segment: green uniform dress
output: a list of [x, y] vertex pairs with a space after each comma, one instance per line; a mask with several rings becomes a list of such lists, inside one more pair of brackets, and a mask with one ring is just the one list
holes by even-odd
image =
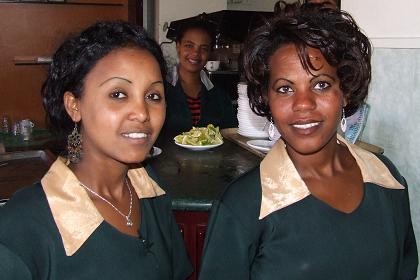
[[[411, 222], [407, 188], [389, 188], [370, 182], [364, 182], [364, 196], [360, 205], [351, 213], [347, 214], [333, 208], [310, 194], [304, 194], [297, 200], [297, 192], [293, 194], [294, 198], [287, 197], [293, 190], [282, 192], [274, 188], [269, 191], [269, 195], [263, 195], [262, 185], [272, 180], [263, 181], [261, 172], [265, 169], [261, 167], [251, 171], [231, 184], [218, 202], [213, 205], [210, 221], [208, 227], [199, 280], [239, 279], [284, 280], [306, 279], [317, 280], [335, 279], [340, 280], [376, 280], [415, 279], [418, 261], [416, 243]], [[384, 156], [380, 157], [392, 174], [402, 185], [406, 186], [405, 182], [393, 165]], [[279, 201], [281, 206], [271, 203], [268, 208], [274, 207], [264, 215], [261, 215], [262, 209], [261, 205], [268, 201]], [[280, 174], [279, 181], [293, 181], [286, 175]], [[271, 160], [271, 168], [276, 168]], [[384, 173], [378, 176], [389, 176]], [[291, 170], [289, 165], [286, 170]]]
[[[234, 111], [230, 97], [222, 90], [216, 86], [208, 90], [203, 83], [200, 97], [201, 103], [201, 116], [197, 127], [203, 127], [212, 124], [219, 127], [221, 129], [226, 128], [237, 127], [238, 123]], [[190, 130], [193, 126], [191, 114], [187, 103], [187, 99], [179, 80], [178, 80], [174, 86], [167, 84], [165, 89], [166, 91], [165, 96], [167, 105], [164, 129], [167, 130], [180, 132]]]
[[[166, 194], [153, 197], [140, 199], [141, 215], [141, 224], [138, 238], [122, 233], [104, 220], [100, 223], [77, 250], [69, 255], [63, 244], [63, 238], [55, 221], [46, 194], [40, 182], [17, 192], [0, 211], [0, 279], [36, 279], [40, 280], [53, 279], [59, 280], [76, 279], [80, 280], [87, 279], [131, 279], [165, 280], [172, 279], [185, 279], [192, 273], [192, 268], [187, 256], [183, 241], [171, 210], [171, 203]], [[72, 223], [71, 219], [77, 220], [83, 215], [83, 211], [75, 215], [66, 216], [67, 222]], [[77, 240], [77, 235], [85, 231], [82, 224], [79, 231], [75, 229], [71, 240]], [[71, 248], [74, 244], [68, 244]]]

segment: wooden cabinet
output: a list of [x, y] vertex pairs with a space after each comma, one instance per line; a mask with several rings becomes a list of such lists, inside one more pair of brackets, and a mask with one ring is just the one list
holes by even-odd
[[189, 256], [194, 268], [194, 272], [188, 280], [196, 280], [198, 276], [199, 268], [205, 237], [209, 215], [209, 212], [187, 211], [174, 211], [175, 218], [179, 226], [182, 233]]
[[2, 86], [0, 93], [0, 115], [8, 115], [12, 121], [27, 118], [34, 120], [36, 127], [46, 127], [44, 122], [45, 116], [40, 95], [40, 91], [42, 84], [45, 79], [48, 66], [42, 59], [38, 62], [37, 58], [50, 57], [59, 45], [71, 34], [79, 31], [99, 20], [128, 19], [128, 0], [81, 0], [71, 1], [63, 2], [0, 2], [0, 26], [2, 27], [0, 43], [0, 82]]

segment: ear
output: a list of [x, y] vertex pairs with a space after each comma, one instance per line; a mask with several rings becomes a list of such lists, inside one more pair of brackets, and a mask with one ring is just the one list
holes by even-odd
[[176, 42], [176, 51], [179, 58], [180, 48], [180, 42]]
[[68, 91], [67, 90], [64, 94], [63, 99], [65, 108], [71, 119], [75, 122], [79, 122], [81, 119], [81, 115], [79, 109], [79, 103], [80, 103], [79, 99], [74, 96], [74, 94]]

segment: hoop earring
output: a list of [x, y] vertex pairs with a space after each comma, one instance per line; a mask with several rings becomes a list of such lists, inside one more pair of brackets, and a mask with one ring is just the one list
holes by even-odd
[[345, 115], [345, 111], [343, 107], [342, 112], [342, 118], [340, 124], [341, 129], [343, 133], [345, 133], [347, 128], [347, 123]]
[[268, 129], [269, 139], [273, 139], [275, 135], [275, 130], [276, 128], [274, 124], [273, 119], [274, 118], [270, 117], [270, 123]]
[[75, 125], [73, 130], [71, 134], [68, 135], [67, 140], [68, 160], [72, 163], [77, 163], [80, 161], [82, 153], [82, 140], [81, 135], [78, 130], [77, 124], [75, 121]]

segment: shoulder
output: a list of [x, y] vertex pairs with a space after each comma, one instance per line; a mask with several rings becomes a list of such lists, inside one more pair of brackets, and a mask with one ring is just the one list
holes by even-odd
[[0, 242], [12, 252], [21, 258], [26, 264], [41, 263], [48, 263], [49, 253], [45, 253], [61, 245], [60, 237], [58, 231], [51, 214], [45, 194], [40, 183], [37, 183], [33, 185], [20, 190], [14, 194], [8, 202], [0, 210]]
[[166, 81], [164, 85], [165, 87], [165, 96], [169, 97], [170, 99], [174, 98], [178, 96], [183, 96], [181, 95], [182, 91], [182, 88], [179, 82], [179, 80], [175, 86], [167, 82]]
[[407, 186], [405, 179], [400, 173], [396, 167], [389, 158], [382, 154], [373, 154], [376, 156], [383, 162], [388, 169], [392, 175], [398, 182], [404, 186]]
[[227, 97], [229, 97], [226, 91], [222, 89], [222, 88], [215, 84], [214, 87], [209, 90], [206, 90], [207, 94], [211, 97], [213, 98], [224, 99]]
[[169, 194], [169, 190], [168, 188], [158, 176], [155, 171], [151, 165], [146, 163], [144, 167], [150, 178], [157, 183], [160, 188], [165, 191], [165, 194], [158, 196], [144, 199], [144, 201], [147, 201], [156, 207], [163, 208], [166, 210], [171, 209], [171, 199]]
[[13, 195], [2, 209], [0, 213], [1, 217], [2, 217], [1, 221], [7, 218], [16, 219], [22, 219], [26, 220], [34, 218], [40, 215], [45, 213], [46, 210], [48, 210], [48, 204], [41, 184], [39, 182], [30, 186], [23, 188], [19, 190]]
[[[258, 219], [261, 203], [261, 188], [260, 171], [259, 165], [246, 173], [234, 180], [225, 190], [220, 198], [220, 203], [224, 205], [227, 208], [236, 215], [253, 219]], [[246, 216], [241, 214], [247, 212]]]
[[5, 205], [0, 210], [0, 237], [19, 235], [27, 236], [33, 238], [37, 238], [36, 235], [40, 235], [39, 238], [45, 238], [46, 232], [57, 230], [44, 192], [40, 183], [36, 183], [31, 186], [22, 189], [16, 192]]

